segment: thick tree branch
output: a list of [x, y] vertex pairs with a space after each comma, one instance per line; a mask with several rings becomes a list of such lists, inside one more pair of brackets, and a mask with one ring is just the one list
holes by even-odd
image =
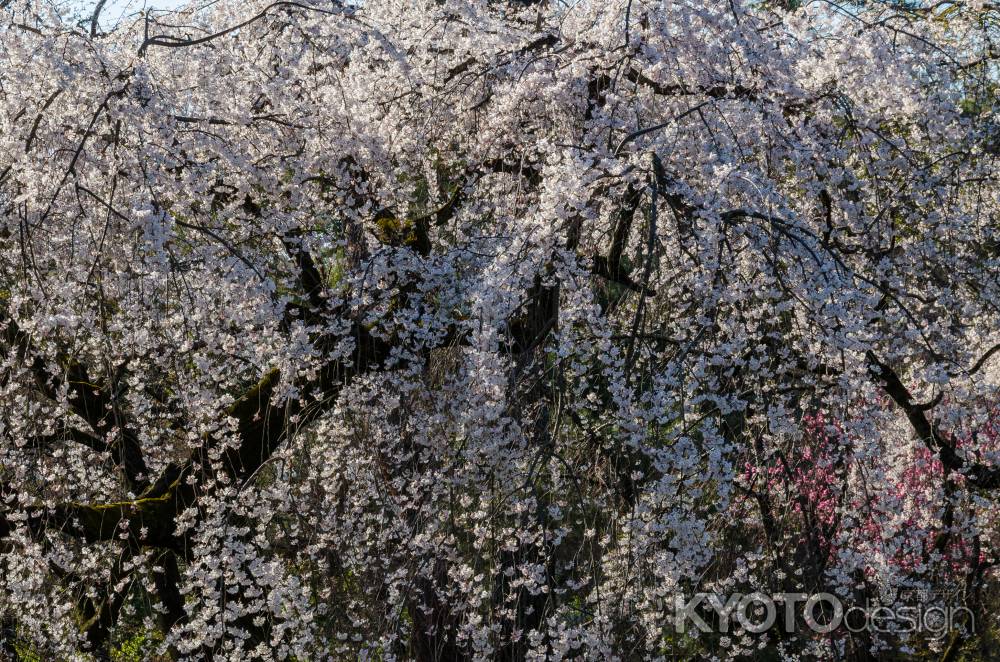
[[[7, 352], [15, 352], [28, 366], [34, 377], [36, 386], [43, 395], [53, 400], [58, 400], [58, 392], [63, 385], [67, 388], [71, 411], [89, 424], [110, 452], [116, 465], [121, 466], [130, 485], [137, 490], [144, 489], [148, 484], [146, 477], [148, 471], [137, 434], [129, 426], [123, 411], [117, 405], [107, 386], [97, 385], [83, 364], [72, 358], [63, 359], [62, 374], [54, 372], [41, 357], [28, 334], [24, 333], [12, 318], [0, 312], [0, 324], [4, 325], [0, 338]], [[92, 448], [100, 448], [89, 435], [73, 434], [67, 438], [79, 441]], [[117, 438], [112, 440], [107, 439], [117, 427]]]
[[955, 440], [927, 417], [925, 410], [917, 404], [895, 371], [879, 360], [873, 352], [869, 351], [866, 356], [870, 364], [870, 371], [873, 378], [877, 380], [885, 391], [903, 411], [920, 440], [931, 450], [936, 453], [946, 471], [959, 473], [965, 476], [969, 483], [981, 489], [990, 490], [1000, 488], [1000, 467], [987, 466], [980, 463], [971, 463], [957, 453]]

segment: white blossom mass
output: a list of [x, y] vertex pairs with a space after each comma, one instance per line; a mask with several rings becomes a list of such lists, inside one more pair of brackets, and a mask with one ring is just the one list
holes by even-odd
[[[982, 0], [363, 0], [218, 0], [111, 21], [68, 13], [50, 0], [0, 0], [0, 660], [420, 660], [988, 660], [1000, 635], [1000, 117], [1000, 5]], [[746, 600], [780, 594], [828, 597], [780, 610], [772, 628]], [[860, 626], [830, 604], [893, 609]], [[901, 614], [933, 606], [952, 619], [944, 626]]]

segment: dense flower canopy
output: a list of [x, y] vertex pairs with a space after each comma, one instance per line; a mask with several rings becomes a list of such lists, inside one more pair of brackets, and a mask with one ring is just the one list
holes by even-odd
[[990, 630], [1000, 489], [1000, 126], [997, 122], [1000, 5], [978, 2], [587, 1], [557, 2], [223, 0], [166, 14], [149, 13], [104, 31], [98, 19], [68, 19], [43, 0], [0, 0], [0, 616], [7, 655], [98, 660], [133, 644], [143, 659], [670, 659], [768, 654], [789, 659], [860, 659], [886, 651], [975, 649], [968, 627], [936, 640], [900, 631], [692, 636], [675, 631], [672, 596], [690, 592], [825, 591], [856, 602], [909, 590], [951, 591]]

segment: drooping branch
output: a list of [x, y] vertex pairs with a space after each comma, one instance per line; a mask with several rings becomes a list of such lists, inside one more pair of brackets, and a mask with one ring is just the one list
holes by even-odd
[[[708, 85], [694, 85], [682, 82], [676, 83], [660, 83], [648, 77], [641, 72], [633, 68], [628, 70], [625, 75], [626, 79], [638, 85], [648, 88], [656, 95], [670, 97], [695, 96], [706, 97], [713, 100], [740, 100], [754, 102], [759, 102], [763, 101], [761, 90], [739, 84], [730, 84], [720, 83]], [[787, 116], [799, 114], [806, 110], [810, 104], [826, 96], [825, 93], [811, 99], [791, 100], [782, 100], [780, 104], [782, 112]]]
[[274, 9], [283, 8], [296, 8], [331, 15], [336, 15], [340, 13], [287, 0], [280, 0], [269, 5], [252, 17], [244, 21], [214, 33], [198, 38], [180, 38], [169, 35], [161, 35], [147, 36], [137, 52], [140, 57], [144, 56], [148, 49], [153, 46], [175, 48], [183, 48], [203, 44], [243, 29], [264, 18]]
[[979, 371], [993, 355], [1000, 351], [1000, 343], [994, 345], [983, 354], [974, 364], [971, 368], [967, 371], [969, 375], [973, 375]]
[[648, 88], [659, 96], [691, 96], [698, 95], [718, 99], [728, 98], [754, 100], [758, 97], [759, 91], [739, 84], [733, 85], [718, 84], [706, 86], [700, 85], [692, 85], [684, 83], [665, 84], [653, 80], [632, 67], [626, 72], [625, 77], [629, 81]]

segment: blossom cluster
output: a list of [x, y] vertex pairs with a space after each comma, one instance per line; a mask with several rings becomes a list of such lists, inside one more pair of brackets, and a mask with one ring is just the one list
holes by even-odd
[[753, 657], [763, 648], [784, 659], [864, 659], [883, 651], [977, 647], [971, 630], [933, 641], [898, 632], [685, 635], [672, 628], [674, 596], [693, 593], [828, 592], [857, 603], [907, 590], [946, 591], [989, 623], [985, 603], [994, 598], [1000, 476], [1000, 222], [1000, 133], [996, 60], [1000, 7], [992, 3], [585, 0], [575, 3], [457, 0], [220, 0], [134, 16], [110, 27], [96, 15], [76, 18], [49, 0], [0, 1], [0, 650], [47, 659], [104, 659], [128, 643], [145, 659], [616, 660]]

